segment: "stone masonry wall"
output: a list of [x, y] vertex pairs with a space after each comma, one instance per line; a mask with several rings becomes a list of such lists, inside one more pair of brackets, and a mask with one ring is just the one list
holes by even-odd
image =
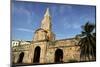
[[80, 59], [80, 53], [79, 48], [80, 50], [79, 46], [77, 46], [78, 41], [74, 39], [70, 39], [72, 40], [64, 40], [56, 41], [52, 43], [50, 43], [47, 49], [46, 60], [47, 63], [54, 63], [55, 53], [55, 52], [57, 49], [61, 49], [63, 52], [63, 62], [77, 61], [81, 60]]

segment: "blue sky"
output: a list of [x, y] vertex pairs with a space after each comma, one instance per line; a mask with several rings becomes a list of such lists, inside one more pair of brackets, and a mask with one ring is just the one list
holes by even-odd
[[27, 2], [13, 1], [12, 4], [12, 31], [11, 30], [12, 34], [12, 39], [17, 40], [32, 40], [34, 35], [35, 30], [39, 28], [41, 24], [41, 20], [43, 19], [44, 14], [46, 10], [47, 7], [48, 9], [49, 7], [52, 21], [52, 29], [53, 31], [56, 35], [56, 39], [62, 39], [74, 37], [75, 35], [80, 34], [82, 30], [81, 27], [83, 25], [88, 21], [90, 21], [90, 22], [95, 24], [95, 6], [89, 6], [83, 5], [85, 6], [80, 5], [62, 4], [51, 4], [45, 3], [31, 2]]

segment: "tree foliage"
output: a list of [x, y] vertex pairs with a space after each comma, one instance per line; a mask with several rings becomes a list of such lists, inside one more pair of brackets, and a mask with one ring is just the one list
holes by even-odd
[[89, 61], [95, 59], [96, 59], [96, 33], [94, 32], [93, 34], [93, 31], [95, 27], [95, 25], [88, 22], [83, 26], [82, 27], [83, 31], [80, 33], [82, 34], [81, 39], [78, 44], [80, 47], [80, 57], [82, 60], [83, 56], [85, 59], [85, 61], [87, 57]]

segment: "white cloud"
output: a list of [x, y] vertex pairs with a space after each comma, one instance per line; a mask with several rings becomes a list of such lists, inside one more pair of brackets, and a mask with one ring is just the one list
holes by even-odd
[[74, 29], [78, 29], [82, 27], [80, 26], [82, 25], [76, 23], [72, 24], [72, 26]]
[[13, 9], [12, 7], [13, 12], [19, 14], [19, 15], [22, 14], [27, 17], [25, 18], [27, 19], [25, 19], [27, 23], [27, 24], [31, 24], [32, 17], [32, 13], [35, 13], [33, 12], [32, 12], [27, 9], [26, 10], [24, 6], [17, 6], [13, 4], [12, 3], [13, 7]]
[[55, 16], [55, 14], [59, 13], [59, 15], [64, 13], [66, 10], [67, 8], [67, 12], [71, 12], [72, 10], [72, 6], [70, 5], [60, 5], [57, 7], [58, 6], [53, 6], [51, 7], [52, 11], [52, 15]]
[[66, 12], [66, 8], [68, 12], [71, 12], [72, 10], [72, 6], [70, 5], [62, 5], [59, 7], [60, 11], [58, 12], [63, 13], [64, 13], [65, 10]]
[[[59, 21], [62, 22], [63, 28], [68, 29], [77, 29], [81, 28], [82, 23], [79, 23], [80, 20], [75, 19], [77, 20], [74, 19], [74, 20], [73, 19], [73, 18], [70, 17], [70, 16], [66, 16]], [[72, 19], [73, 21], [72, 20], [71, 22]]]
[[81, 24], [77, 23], [70, 23], [66, 21], [67, 22], [63, 24], [64, 28], [71, 29], [69, 28], [73, 29], [77, 29], [81, 28]]
[[59, 39], [57, 40], [61, 39], [72, 38], [76, 35], [72, 33], [71, 34], [65, 33], [67, 34], [63, 33], [57, 33], [56, 35], [56, 39]]
[[16, 30], [20, 31], [29, 32], [33, 33], [33, 30], [24, 28], [17, 28]]

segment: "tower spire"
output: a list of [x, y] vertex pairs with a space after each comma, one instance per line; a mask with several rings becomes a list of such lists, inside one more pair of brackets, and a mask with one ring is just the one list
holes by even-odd
[[49, 8], [47, 8], [44, 16], [50, 16]]
[[[41, 32], [35, 34], [34, 40], [45, 40], [46, 39], [46, 40], [54, 40], [55, 39], [55, 36], [54, 33], [52, 32], [51, 16], [50, 16], [49, 8], [46, 9], [45, 13], [44, 13], [44, 16], [41, 22], [41, 26], [40, 26], [40, 29], [36, 31], [37, 32], [37, 31], [41, 31]], [[43, 32], [43, 29], [45, 32]], [[41, 30], [42, 30], [42, 31]], [[42, 33], [42, 34], [41, 34]]]
[[51, 30], [51, 19], [50, 15], [49, 8], [47, 8], [45, 13], [44, 16], [44, 17], [41, 23], [41, 28], [45, 30]]

